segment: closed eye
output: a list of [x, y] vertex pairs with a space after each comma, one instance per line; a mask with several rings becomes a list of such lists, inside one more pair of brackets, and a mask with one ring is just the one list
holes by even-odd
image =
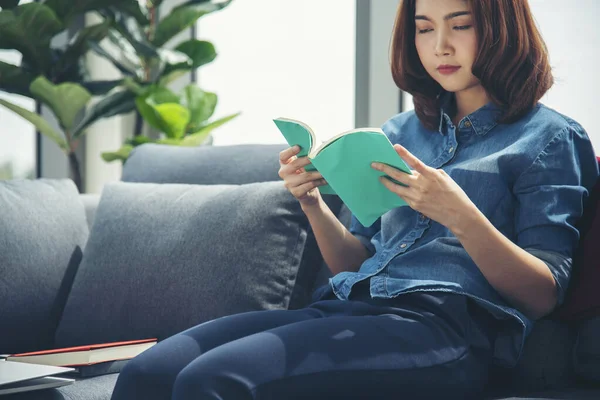
[[473, 26], [471, 25], [465, 25], [461, 26], [457, 26], [452, 29], [456, 30], [467, 30], [471, 28]]
[[427, 33], [433, 31], [433, 29], [420, 29], [419, 28], [418, 33], [421, 34]]

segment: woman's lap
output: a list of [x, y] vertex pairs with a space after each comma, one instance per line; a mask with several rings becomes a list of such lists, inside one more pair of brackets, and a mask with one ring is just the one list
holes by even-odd
[[[445, 398], [468, 398], [468, 392], [484, 385], [491, 354], [489, 342], [470, 320], [465, 299], [455, 295], [444, 295], [442, 300], [431, 295], [415, 294], [403, 298], [404, 307], [385, 307], [360, 301], [323, 300], [301, 310], [254, 312], [225, 317], [197, 326], [161, 342], [129, 363], [119, 378], [113, 399], [197, 399], [353, 398], [381, 396], [385, 393], [411, 392], [410, 398], [430, 398], [443, 393]], [[441, 317], [434, 313], [438, 300], [449, 316]]]

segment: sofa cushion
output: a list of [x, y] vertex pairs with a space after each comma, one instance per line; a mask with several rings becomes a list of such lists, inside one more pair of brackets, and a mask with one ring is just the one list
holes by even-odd
[[[278, 153], [287, 148], [287, 144], [267, 145], [263, 144], [187, 147], [152, 144], [145, 144], [134, 148], [124, 166], [122, 180], [128, 182], [198, 184], [243, 184], [270, 181], [282, 181], [278, 175], [279, 165]], [[327, 282], [331, 272], [323, 260], [310, 227], [309, 226], [308, 244], [302, 257], [303, 266], [297, 278], [296, 289], [293, 293], [289, 308], [295, 309], [305, 306], [316, 288]], [[338, 196], [324, 194], [323, 199], [330, 209], [344, 222], [340, 212], [342, 203]], [[346, 217], [349, 226], [349, 210]]]
[[162, 183], [215, 184], [241, 184], [280, 180], [278, 175], [279, 165], [278, 153], [289, 146], [286, 145], [245, 145], [186, 147], [163, 145], [149, 143], [136, 147], [131, 153], [123, 168], [122, 181], [131, 182]]
[[578, 333], [574, 353], [574, 365], [576, 374], [587, 381], [591, 382], [600, 383], [600, 316], [583, 321], [578, 328]]
[[106, 185], [103, 191], [82, 261], [57, 332], [56, 340], [61, 346], [155, 337], [160, 340], [195, 325], [217, 317], [246, 311], [288, 308], [302, 264], [301, 259], [307, 240], [308, 222], [297, 201], [284, 187], [282, 181], [239, 185], [199, 185], [132, 183], [119, 182]]
[[52, 348], [55, 330], [74, 276], [82, 256], [82, 251], [88, 236], [85, 211], [79, 199], [76, 186], [69, 180], [41, 180], [28, 180], [0, 181], [0, 322], [0, 353], [26, 352]]

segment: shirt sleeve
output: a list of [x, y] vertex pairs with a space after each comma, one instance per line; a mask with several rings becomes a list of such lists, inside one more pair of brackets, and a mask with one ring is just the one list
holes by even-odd
[[564, 129], [551, 140], [532, 163], [519, 177], [515, 183], [513, 192], [517, 201], [515, 212], [515, 226], [516, 244], [548, 264], [557, 285], [559, 304], [563, 301], [571, 273], [573, 254], [579, 240], [579, 232], [576, 226], [577, 221], [582, 215], [584, 202], [589, 194], [588, 188], [597, 175], [597, 165], [589, 139], [584, 130], [571, 126]]
[[371, 240], [374, 235], [381, 229], [381, 218], [378, 219], [368, 228], [362, 225], [353, 214], [351, 217], [350, 229], [349, 230], [367, 249], [370, 253], [370, 256], [374, 254], [376, 250], [374, 245]]

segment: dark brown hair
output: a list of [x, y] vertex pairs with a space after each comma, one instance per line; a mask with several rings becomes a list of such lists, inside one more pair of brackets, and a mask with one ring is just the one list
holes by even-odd
[[[553, 79], [546, 46], [536, 26], [527, 0], [467, 0], [472, 14], [478, 43], [478, 49], [472, 69], [473, 76], [477, 77], [492, 101], [502, 109], [503, 113], [499, 122], [506, 123], [514, 122], [530, 111], [553, 84]], [[399, 88], [413, 95], [416, 114], [427, 128], [437, 131], [440, 115], [439, 95], [443, 92], [442, 87], [429, 76], [422, 64], [418, 55], [415, 44], [416, 27], [414, 18], [416, 0], [402, 0], [397, 13], [391, 45], [391, 67], [394, 80]]]

